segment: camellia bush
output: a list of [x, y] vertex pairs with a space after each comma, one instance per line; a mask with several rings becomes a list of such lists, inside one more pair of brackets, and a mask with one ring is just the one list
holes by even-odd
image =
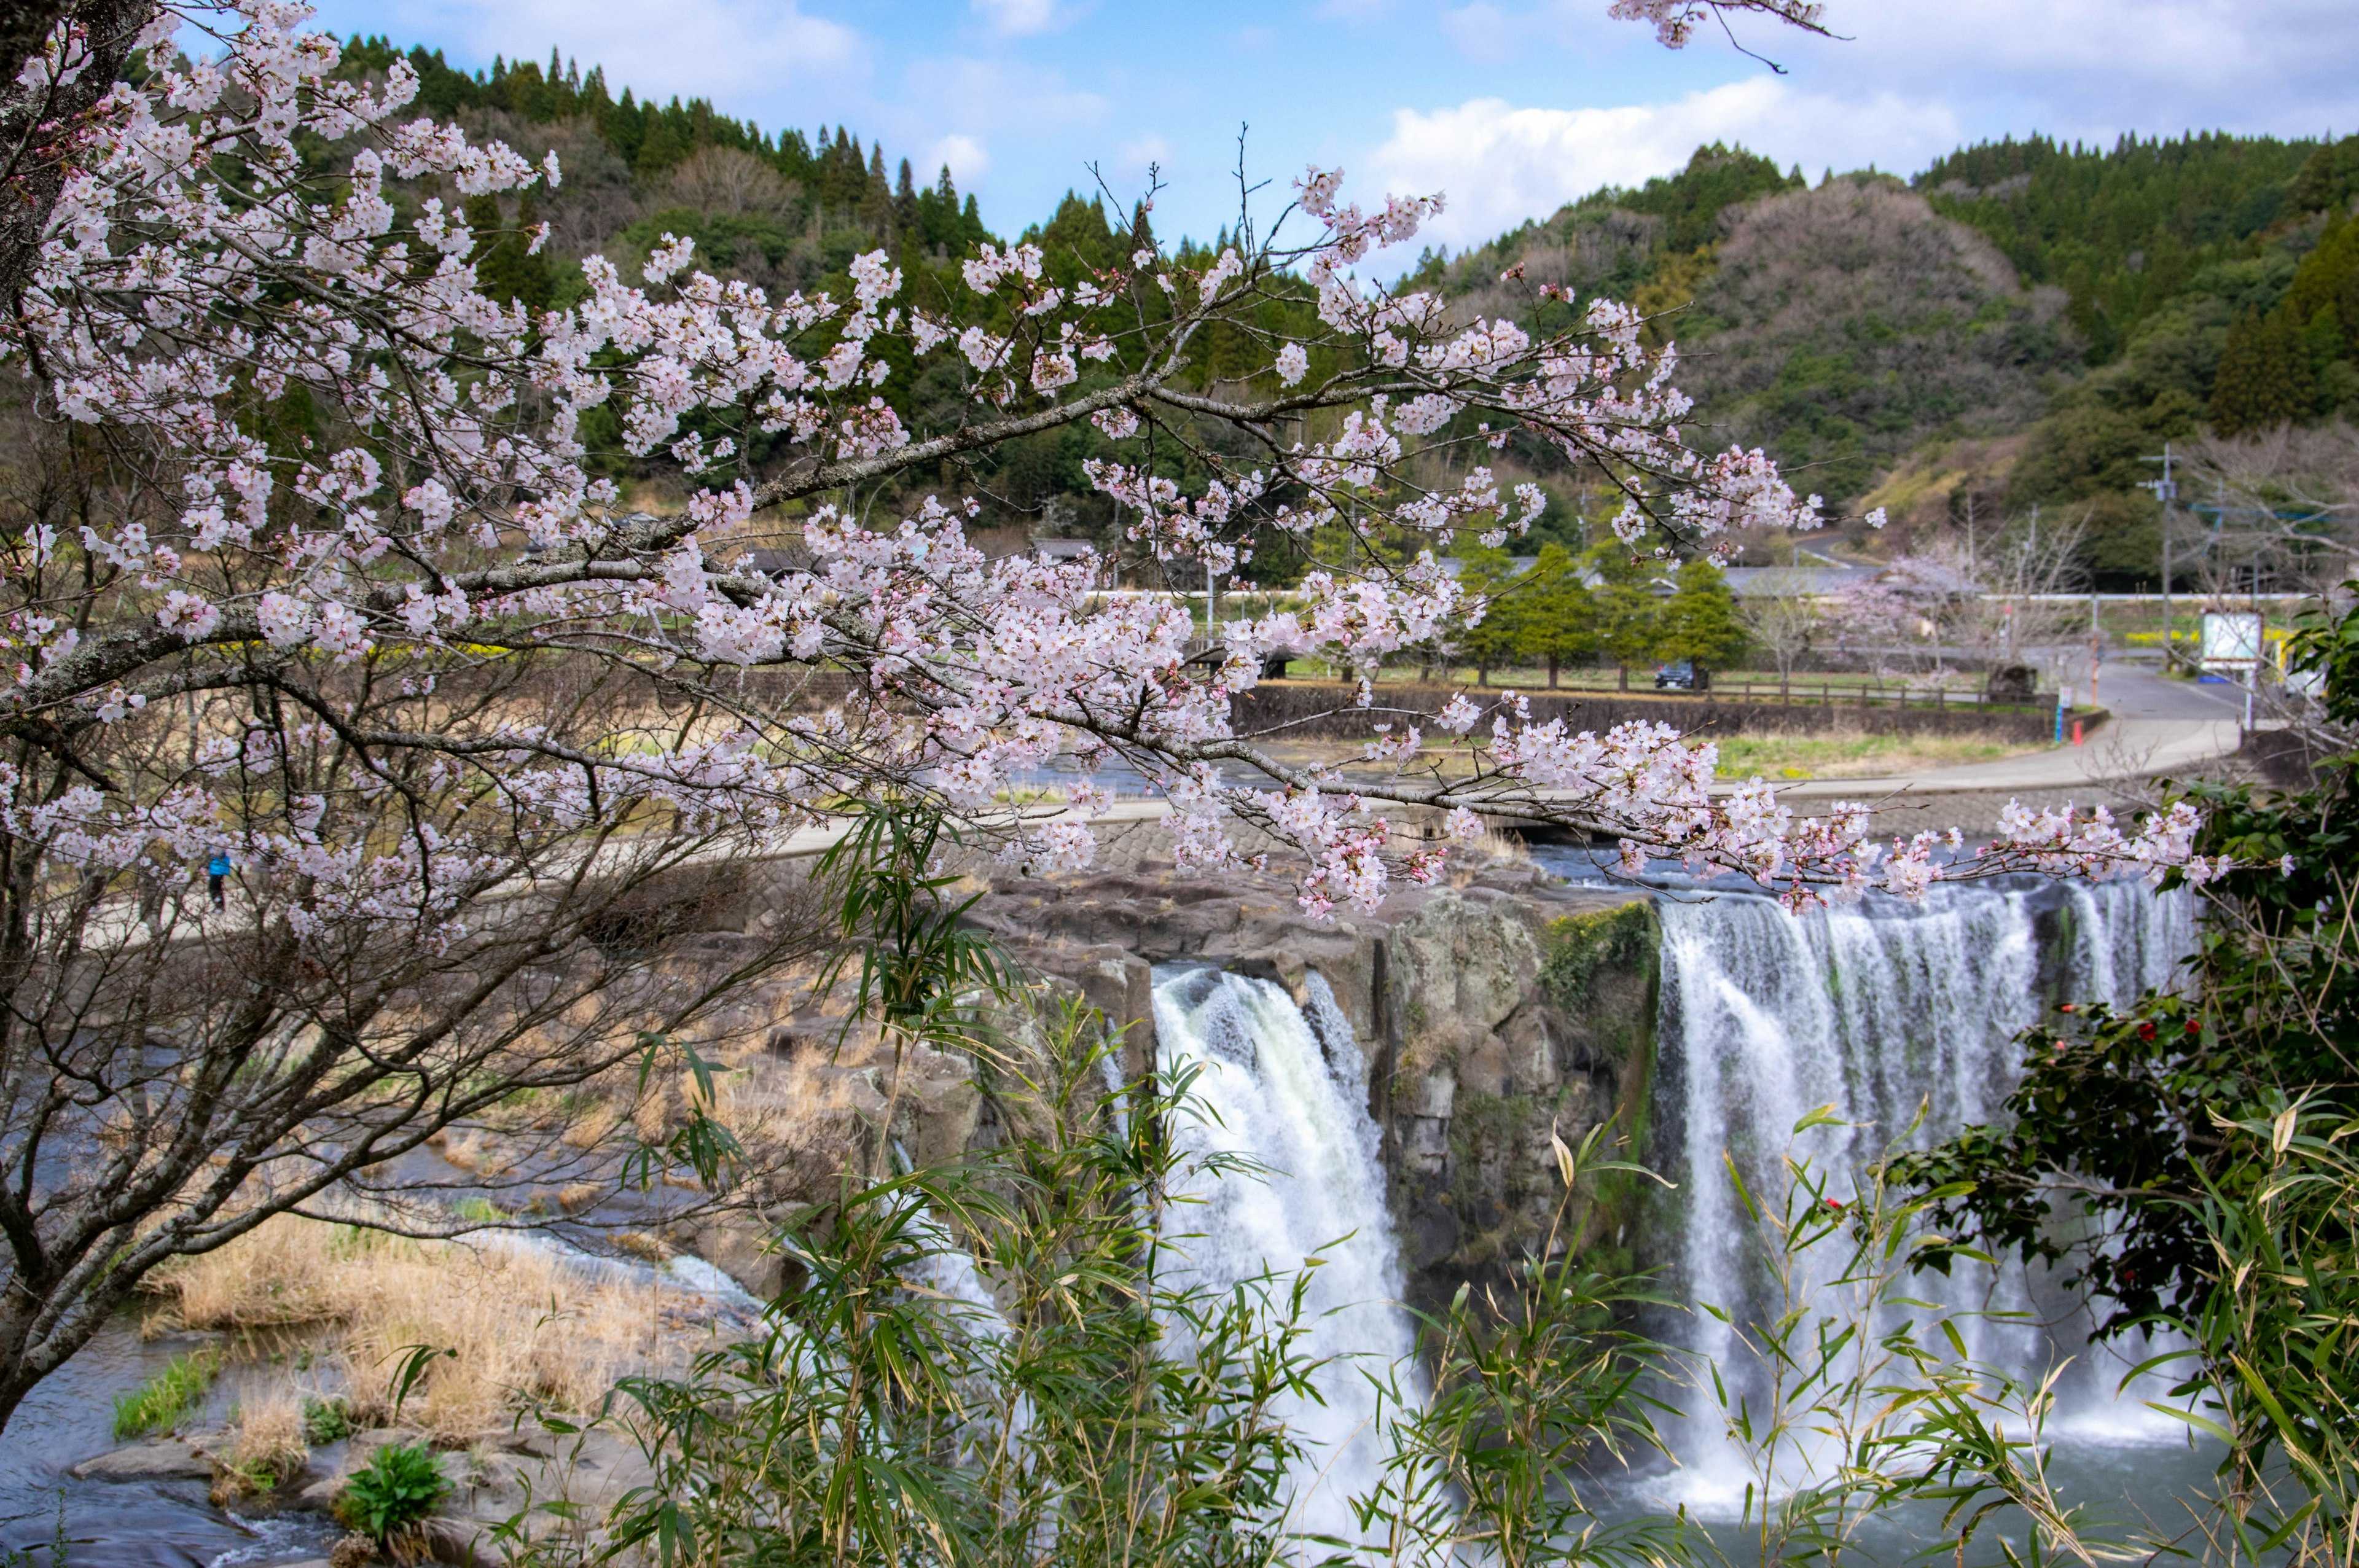
[[[1377, 713], [1353, 777], [1284, 759], [1234, 724], [1232, 704], [1277, 649], [1363, 667], [1431, 636], [1461, 594], [1435, 557], [1465, 531], [1496, 545], [1529, 527], [1545, 498], [1490, 466], [1511, 439], [1592, 474], [1621, 496], [1614, 530], [1634, 553], [1723, 555], [1734, 529], [1812, 527], [1820, 515], [1761, 453], [1692, 446], [1672, 349], [1646, 347], [1632, 309], [1537, 288], [1523, 319], [1459, 319], [1434, 295], [1373, 287], [1354, 269], [1417, 234], [1440, 196], [1347, 202], [1337, 171], [1307, 171], [1281, 212], [1242, 215], [1235, 245], [1188, 265], [1140, 237], [1121, 264], [1070, 280], [1035, 245], [984, 246], [922, 298], [882, 251], [857, 257], [842, 289], [778, 297], [700, 271], [691, 243], [667, 237], [634, 276], [592, 256], [574, 303], [536, 314], [480, 288], [470, 200], [557, 188], [564, 171], [414, 114], [407, 64], [359, 81], [298, 5], [181, 5], [67, 4], [5, 88], [0, 340], [24, 483], [0, 504], [0, 620], [15, 676], [0, 698], [1, 1221], [12, 1285], [0, 1305], [0, 1418], [161, 1262], [357, 1187], [445, 1125], [603, 1076], [819, 933], [791, 923], [725, 975], [666, 963], [648, 897], [866, 800], [927, 802], [1038, 870], [1086, 867], [1113, 763], [1160, 797], [1182, 871], [1288, 860], [1314, 913], [1439, 876], [1450, 839], [1397, 842], [1388, 810], [1440, 815], [1465, 839], [1486, 807], [1618, 838], [1629, 866], [1658, 855], [1745, 873], [1800, 902], [2017, 869], [2207, 876], [2185, 806], [2133, 828], [2067, 811], [2012, 813], [1989, 848], [1878, 842], [1864, 806], [1799, 820], [1758, 782], [1715, 797], [1712, 749], [1646, 723], [1593, 735], [1462, 697], [1430, 716]], [[1096, 566], [986, 557], [959, 465], [1033, 434], [1087, 424], [1109, 449], [1087, 470], [1141, 549], [1188, 571], [1237, 572], [1275, 541], [1316, 555], [1294, 611], [1230, 622], [1206, 658], [1169, 600], [1098, 592]], [[1023, 772], [1061, 754], [1083, 770], [1064, 808], [1031, 815], [1007, 804]], [[592, 438], [681, 487], [675, 510], [631, 511]], [[914, 426], [890, 395], [915, 377], [955, 395]], [[1710, 6], [1625, 5], [1678, 39]], [[1248, 368], [1208, 375], [1212, 341]]]

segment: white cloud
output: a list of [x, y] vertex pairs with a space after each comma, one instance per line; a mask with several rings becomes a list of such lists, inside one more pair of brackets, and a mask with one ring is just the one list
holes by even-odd
[[578, 0], [505, 0], [495, 5], [459, 0], [424, 0], [399, 7], [403, 32], [444, 42], [465, 39], [460, 56], [544, 59], [554, 38], [584, 67], [602, 62], [614, 89], [629, 84], [645, 96], [700, 96], [725, 103], [766, 99], [786, 82], [822, 82], [836, 88], [867, 72], [866, 49], [859, 33], [830, 19], [803, 15], [793, 0], [669, 0], [662, 5], [582, 4]]
[[989, 171], [991, 161], [987, 149], [976, 138], [962, 134], [952, 134], [941, 137], [930, 146], [924, 159], [924, 168], [934, 169], [948, 165], [957, 186], [967, 189]]
[[2329, 122], [2347, 126], [2359, 112], [2359, 81], [2349, 67], [2359, 55], [2359, 8], [2343, 0], [2276, 0], [2265, 6], [2232, 0], [1888, 0], [1871, 8], [1848, 0], [1851, 16], [1833, 17], [1840, 30], [1857, 35], [1852, 43], [1810, 43], [1806, 55], [1812, 74], [1830, 80], [1838, 72], [1902, 92], [1937, 94], [1964, 111], [1985, 108], [2023, 127], [2104, 137], [2134, 128], [2150, 135], [2228, 125], [2244, 131], [2314, 132]]
[[1107, 114], [1107, 100], [1093, 92], [1071, 88], [1057, 71], [1011, 61], [960, 57], [919, 60], [908, 71], [906, 101], [913, 105], [930, 105], [942, 117], [975, 129], [1007, 129], [1034, 134], [1101, 123]]
[[1156, 134], [1149, 134], [1125, 143], [1121, 149], [1114, 166], [1123, 173], [1143, 176], [1150, 164], [1157, 165], [1168, 170], [1173, 163], [1173, 148], [1166, 137]]
[[995, 31], [1007, 36], [1025, 36], [1046, 31], [1059, 20], [1056, 0], [971, 0], [972, 8], [985, 18]]
[[1859, 104], [1799, 92], [1766, 74], [1664, 103], [1577, 109], [1519, 107], [1489, 97], [1431, 112], [1397, 111], [1392, 135], [1370, 157], [1375, 184], [1354, 179], [1356, 195], [1447, 193], [1449, 208], [1420, 235], [1459, 247], [1478, 243], [1603, 186], [1636, 184], [1683, 167], [1697, 145], [1716, 141], [1739, 142], [1782, 163], [1799, 162], [1814, 175], [1826, 164], [1842, 169], [1874, 163], [1904, 170], [1949, 148], [1959, 137], [1956, 120], [1943, 106], [1887, 97]]
[[[2104, 139], [2134, 128], [2148, 135], [2218, 127], [2300, 135], [2359, 121], [2359, 77], [2349, 65], [2359, 54], [2359, 5], [2340, 0], [1831, 0], [1826, 21], [1843, 38], [1816, 38], [1757, 16], [1731, 18], [1738, 42], [1790, 68], [1790, 83], [1813, 93], [1859, 91], [1863, 114], [1875, 93], [1946, 104], [1973, 135], [2034, 129]], [[1468, 58], [1487, 63], [1552, 48], [1590, 61], [1653, 48], [1644, 25], [1610, 20], [1605, 0], [1469, 0], [1436, 17], [1441, 32]], [[1666, 59], [1703, 70], [1736, 59], [1718, 27], [1705, 27], [1687, 50]]]

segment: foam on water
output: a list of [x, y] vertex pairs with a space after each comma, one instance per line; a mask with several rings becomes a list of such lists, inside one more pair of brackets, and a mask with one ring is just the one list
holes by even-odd
[[1267, 1274], [1290, 1275], [1316, 1258], [1305, 1311], [1309, 1355], [1335, 1358], [1318, 1379], [1324, 1402], [1299, 1400], [1281, 1413], [1310, 1448], [1296, 1475], [1289, 1518], [1294, 1528], [1342, 1536], [1355, 1534], [1348, 1500], [1373, 1488], [1382, 1473], [1385, 1453], [1368, 1374], [1412, 1379], [1412, 1325], [1401, 1305], [1402, 1278], [1360, 1049], [1324, 980], [1313, 973], [1307, 981], [1307, 1011], [1273, 981], [1204, 968], [1171, 968], [1157, 971], [1155, 995], [1159, 1066], [1167, 1074], [1192, 1063], [1203, 1068], [1193, 1087], [1207, 1113], [1177, 1132], [1194, 1153], [1243, 1155], [1263, 1172], [1200, 1182], [1189, 1195], [1200, 1201], [1170, 1206], [1164, 1227], [1186, 1258], [1180, 1277], [1220, 1290]]
[[[2190, 900], [2129, 882], [2031, 890], [1938, 888], [1916, 907], [1885, 900], [1796, 916], [1760, 896], [1682, 894], [1664, 899], [1658, 1104], [1668, 1147], [1655, 1162], [1678, 1186], [1669, 1284], [1685, 1302], [1717, 1306], [1740, 1323], [1761, 1324], [1829, 1282], [1815, 1276], [1837, 1260], [1806, 1257], [1792, 1299], [1774, 1275], [1735, 1184], [1776, 1194], [1788, 1148], [1830, 1176], [1830, 1191], [1848, 1196], [1849, 1177], [1897, 1139], [1922, 1145], [1973, 1122], [1995, 1119], [2019, 1070], [2014, 1037], [2036, 1019], [2045, 962], [2065, 996], [2119, 1004], [2168, 982], [2192, 943]], [[2081, 1442], [2126, 1443], [2184, 1439], [2183, 1426], [2143, 1407], [2153, 1388], [2114, 1398], [2119, 1362], [2091, 1354], [2069, 1324], [2044, 1324], [2054, 1297], [2019, 1267], [1962, 1267], [1910, 1284], [1935, 1314], [1955, 1314], [1975, 1358], [2030, 1374], [2073, 1356], [2060, 1391], [2058, 1429]], [[1728, 1435], [1718, 1401], [1694, 1390], [1669, 1432], [1680, 1468], [1661, 1487], [1664, 1497], [1708, 1514], [1734, 1510], [1756, 1472]], [[1693, 1309], [1677, 1317], [1672, 1335], [1760, 1413], [1769, 1379], [1729, 1323]], [[2063, 925], [2062, 952], [2043, 957], [2038, 923], [2045, 899]], [[1791, 1141], [1791, 1127], [1821, 1105], [1852, 1126], [1821, 1127]]]

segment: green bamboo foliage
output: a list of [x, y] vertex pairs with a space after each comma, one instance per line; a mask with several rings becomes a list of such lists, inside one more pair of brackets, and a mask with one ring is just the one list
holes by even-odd
[[[2058, 1486], [2046, 1430], [2060, 1367], [2035, 1379], [1970, 1355], [1971, 1315], [1938, 1311], [1913, 1286], [1922, 1269], [1991, 1259], [1941, 1228], [1969, 1187], [1927, 1180], [1923, 1160], [1889, 1158], [1857, 1174], [1821, 1168], [1801, 1152], [1832, 1108], [1802, 1119], [1771, 1190], [1737, 1189], [1773, 1298], [1762, 1322], [1710, 1303], [1733, 1341], [1724, 1366], [1689, 1366], [1637, 1326], [1678, 1308], [1640, 1279], [1599, 1271], [1581, 1247], [1597, 1181], [1647, 1175], [1614, 1156], [1608, 1130], [1553, 1144], [1563, 1187], [1550, 1232], [1495, 1291], [1465, 1292], [1423, 1322], [1415, 1366], [1336, 1368], [1309, 1350], [1305, 1268], [1213, 1288], [1190, 1271], [1188, 1192], [1263, 1174], [1234, 1157], [1191, 1155], [1172, 1130], [1206, 1112], [1187, 1073], [1119, 1079], [1103, 1019], [1024, 980], [962, 924], [939, 823], [881, 807], [827, 864], [847, 937], [866, 950], [863, 1005], [899, 1037], [978, 1052], [1006, 1130], [995, 1146], [874, 1181], [853, 1175], [778, 1232], [793, 1281], [751, 1335], [673, 1376], [625, 1381], [598, 1419], [642, 1446], [653, 1477], [598, 1519], [555, 1503], [580, 1528], [531, 1541], [522, 1516], [506, 1532], [511, 1555], [538, 1568], [640, 1560], [677, 1568], [1252, 1568], [1262, 1564], [1647, 1568], [1885, 1563], [1897, 1534], [1949, 1561], [2083, 1568], [2176, 1555], [2221, 1563], [2352, 1564], [2359, 1463], [2350, 1336], [2359, 1314], [2355, 1125], [2310, 1101], [2217, 1126], [2226, 1174], [2184, 1202], [2210, 1258], [2182, 1361], [2190, 1422], [2224, 1445], [2217, 1493], [2190, 1501], [2197, 1529], [2169, 1540], [2113, 1527]], [[1352, 1509], [1352, 1539], [1295, 1533], [1286, 1506], [1311, 1456], [1285, 1417], [1339, 1372], [1375, 1382], [1384, 1469]], [[1754, 1477], [1735, 1530], [1633, 1506], [1632, 1466], [1668, 1462], [1660, 1420], [1682, 1405], [1712, 1411]]]

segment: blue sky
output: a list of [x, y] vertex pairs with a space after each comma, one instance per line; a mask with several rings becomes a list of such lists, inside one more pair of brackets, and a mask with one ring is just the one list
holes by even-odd
[[1430, 232], [1457, 249], [1605, 183], [1631, 183], [1679, 166], [1700, 141], [1728, 138], [1802, 168], [1915, 169], [1960, 142], [2036, 129], [2082, 139], [2212, 128], [2296, 135], [2359, 127], [2359, 4], [2348, 0], [1830, 0], [1828, 21], [1850, 41], [1812, 40], [1754, 19], [1736, 24], [1740, 40], [1788, 68], [1780, 78], [1710, 29], [1684, 52], [1659, 49], [1646, 27], [1607, 19], [1607, 0], [328, 0], [321, 24], [441, 48], [453, 64], [487, 67], [495, 52], [545, 59], [552, 46], [647, 95], [701, 94], [767, 127], [843, 124], [928, 172], [946, 160], [1002, 232], [1045, 215], [1066, 189], [1088, 188], [1093, 161], [1118, 194], [1135, 195], [1156, 162], [1169, 187], [1158, 206], [1158, 231], [1206, 236], [1237, 212], [1237, 131], [1245, 124], [1248, 168], [1279, 189], [1310, 161], [1346, 168], [1349, 194], [1447, 191], [1451, 209]]

